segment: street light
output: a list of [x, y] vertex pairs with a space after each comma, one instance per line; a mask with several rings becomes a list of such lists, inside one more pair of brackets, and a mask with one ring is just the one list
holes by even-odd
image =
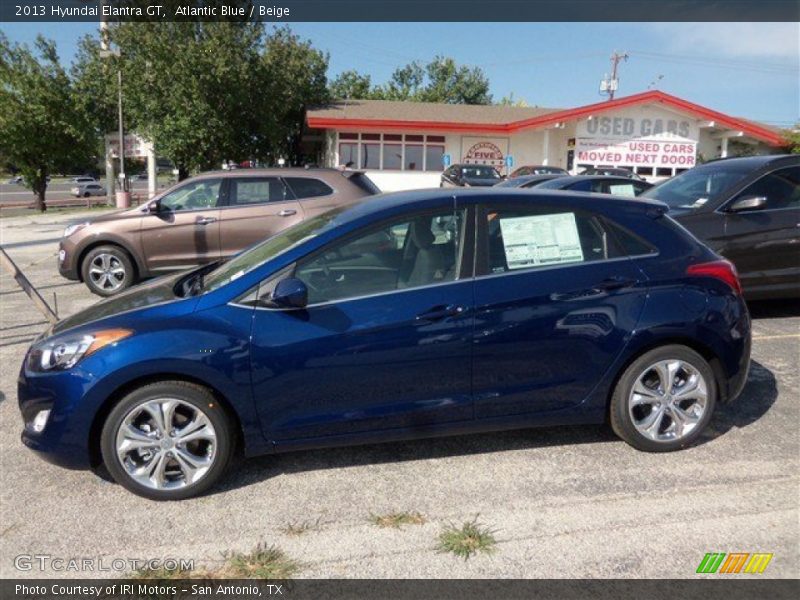
[[[119, 178], [122, 191], [117, 194], [117, 207], [126, 209], [129, 205], [129, 198], [125, 173], [124, 156], [125, 149], [124, 142], [123, 111], [122, 88], [122, 73], [121, 66], [117, 64], [118, 92], [118, 118], [119, 156]], [[103, 59], [113, 57], [120, 58], [121, 54], [119, 50], [113, 50], [106, 48], [99, 50], [99, 56]]]

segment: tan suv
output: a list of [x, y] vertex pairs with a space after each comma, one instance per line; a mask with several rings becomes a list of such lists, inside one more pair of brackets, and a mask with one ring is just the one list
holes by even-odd
[[245, 248], [307, 218], [335, 207], [353, 203], [380, 191], [362, 172], [330, 169], [248, 169], [205, 173], [177, 184], [142, 206], [68, 226], [60, 243], [58, 259], [59, 273], [68, 279], [84, 281], [92, 292], [104, 296], [117, 294], [140, 280], [174, 270], [188, 268], [228, 258]]

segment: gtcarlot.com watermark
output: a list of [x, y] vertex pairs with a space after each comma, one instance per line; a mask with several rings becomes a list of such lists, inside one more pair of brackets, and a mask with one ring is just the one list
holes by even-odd
[[149, 559], [127, 558], [87, 557], [67, 557], [44, 554], [21, 554], [14, 557], [14, 565], [17, 570], [26, 572], [33, 571], [80, 572], [129, 572], [143, 570], [187, 571], [194, 569], [194, 560], [178, 558], [161, 558]]

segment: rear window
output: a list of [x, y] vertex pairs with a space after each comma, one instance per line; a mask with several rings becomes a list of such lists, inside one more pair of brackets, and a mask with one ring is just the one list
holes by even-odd
[[284, 179], [297, 199], [325, 196], [329, 195], [333, 193], [333, 189], [324, 182], [318, 179], [301, 177], [289, 177]]

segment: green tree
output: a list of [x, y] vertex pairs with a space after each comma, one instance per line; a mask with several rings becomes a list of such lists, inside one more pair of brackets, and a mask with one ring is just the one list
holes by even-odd
[[514, 94], [512, 91], [508, 96], [504, 96], [497, 104], [503, 106], [524, 107], [528, 107], [529, 105], [526, 100], [522, 98], [518, 99], [514, 98]]
[[13, 44], [0, 31], [0, 155], [18, 169], [28, 187], [35, 193], [37, 209], [45, 212], [47, 179], [50, 174], [67, 171], [77, 165], [86, 165], [91, 162], [96, 148], [96, 139], [93, 131], [78, 103], [76, 92], [68, 75], [60, 64], [54, 43], [40, 36], [35, 40], [35, 52], [25, 45]]
[[330, 89], [332, 97], [340, 99], [376, 99], [429, 102], [456, 104], [492, 104], [492, 97], [489, 91], [490, 86], [488, 78], [479, 67], [458, 66], [452, 58], [438, 56], [426, 66], [416, 61], [395, 69], [386, 85], [372, 86], [370, 77], [352, 70], [343, 72], [331, 85]]
[[800, 154], [800, 122], [795, 124], [794, 128], [784, 130], [783, 135], [785, 142], [786, 151], [795, 154]]
[[293, 35], [288, 28], [279, 28], [268, 34], [260, 22], [162, 22], [153, 23], [118, 23], [109, 28], [109, 41], [120, 52], [118, 57], [102, 58], [99, 51], [100, 40], [92, 37], [81, 44], [74, 75], [80, 89], [93, 92], [86, 106], [100, 129], [116, 126], [114, 111], [118, 69], [122, 70], [126, 130], [135, 131], [154, 143], [158, 154], [171, 160], [177, 166], [181, 180], [191, 171], [218, 168], [223, 160], [261, 159], [269, 162], [279, 155], [293, 159], [302, 125], [304, 105], [311, 103], [321, 103], [327, 100], [326, 74], [328, 57]]
[[371, 77], [368, 75], [362, 75], [354, 70], [348, 70], [343, 72], [335, 79], [330, 83], [330, 96], [336, 99], [367, 99], [372, 97], [372, 91]]

